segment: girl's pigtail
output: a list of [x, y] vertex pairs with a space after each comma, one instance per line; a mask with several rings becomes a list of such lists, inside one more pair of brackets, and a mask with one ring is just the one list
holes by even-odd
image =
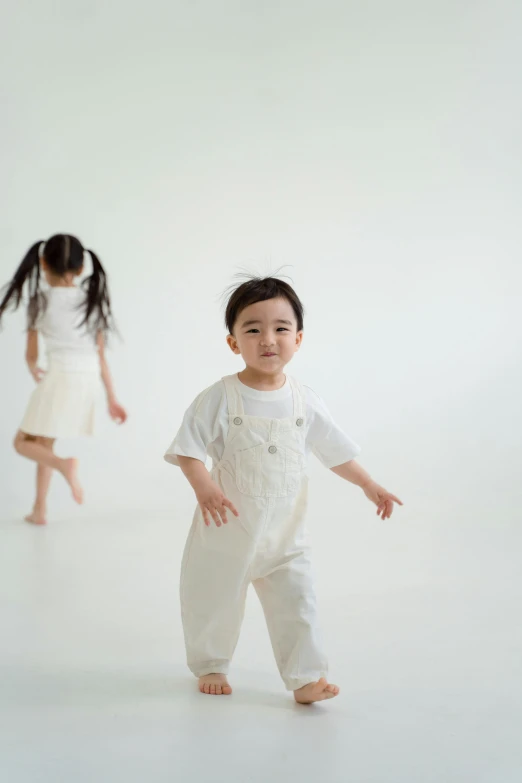
[[93, 251], [89, 250], [92, 261], [93, 270], [91, 275], [84, 281], [83, 286], [86, 291], [85, 314], [81, 325], [86, 324], [91, 332], [96, 333], [101, 331], [106, 333], [114, 328], [111, 308], [111, 304], [106, 273], [98, 257]]
[[33, 328], [37, 319], [40, 307], [40, 266], [39, 251], [42, 241], [37, 241], [28, 251], [15, 273], [12, 279], [4, 288], [5, 292], [0, 303], [0, 322], [3, 315], [9, 308], [16, 310], [20, 304], [25, 284], [27, 283], [29, 300], [28, 305], [28, 329]]

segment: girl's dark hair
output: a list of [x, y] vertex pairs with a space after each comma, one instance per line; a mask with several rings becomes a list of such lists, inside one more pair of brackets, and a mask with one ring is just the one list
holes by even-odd
[[258, 302], [278, 298], [285, 298], [292, 307], [296, 318], [298, 331], [303, 330], [304, 318], [304, 307], [292, 286], [286, 282], [275, 277], [255, 277], [249, 278], [249, 279], [233, 289], [229, 295], [225, 312], [225, 324], [229, 334], [233, 334], [233, 329], [241, 312], [247, 307]]
[[63, 277], [68, 273], [80, 273], [84, 263], [84, 253], [88, 251], [92, 260], [92, 274], [81, 283], [85, 293], [85, 299], [82, 304], [83, 318], [79, 326], [85, 325], [94, 334], [100, 331], [107, 332], [114, 328], [106, 274], [99, 259], [93, 251], [84, 249], [83, 245], [76, 237], [65, 234], [58, 234], [51, 237], [47, 242], [39, 241], [31, 246], [11, 280], [5, 287], [5, 293], [0, 302], [0, 321], [5, 311], [10, 308], [15, 310], [20, 306], [25, 286], [28, 294], [28, 329], [34, 328], [39, 314], [46, 310], [46, 298], [40, 287], [41, 280], [40, 261], [40, 247], [44, 244], [42, 255], [49, 270], [58, 277]]

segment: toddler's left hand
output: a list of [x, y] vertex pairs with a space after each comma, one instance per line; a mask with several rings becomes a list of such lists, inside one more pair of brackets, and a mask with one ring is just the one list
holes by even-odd
[[368, 498], [377, 505], [377, 514], [384, 520], [391, 517], [395, 503], [402, 506], [403, 504], [401, 500], [386, 490], [375, 482], [372, 481], [362, 488]]
[[127, 414], [124, 408], [115, 400], [109, 401], [108, 409], [110, 417], [118, 424], [123, 424], [127, 419]]

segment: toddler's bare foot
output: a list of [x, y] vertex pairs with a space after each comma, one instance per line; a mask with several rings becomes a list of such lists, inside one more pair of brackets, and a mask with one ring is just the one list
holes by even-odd
[[44, 514], [34, 511], [23, 518], [27, 521], [32, 524], [39, 525], [45, 525], [47, 521]]
[[78, 478], [78, 460], [75, 458], [69, 458], [64, 460], [64, 465], [63, 474], [71, 489], [75, 501], [81, 505], [83, 502], [83, 491]]
[[329, 684], [325, 678], [321, 678], [319, 681], [310, 683], [294, 692], [294, 697], [297, 702], [303, 704], [310, 704], [319, 701], [333, 698], [338, 695], [340, 688], [334, 684]]
[[222, 674], [208, 674], [199, 678], [199, 690], [203, 693], [211, 695], [229, 695], [232, 693], [232, 689], [228, 682], [227, 677]]

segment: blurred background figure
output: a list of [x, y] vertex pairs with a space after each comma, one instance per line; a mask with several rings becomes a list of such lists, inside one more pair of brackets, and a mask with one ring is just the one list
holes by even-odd
[[[17, 309], [23, 301], [25, 289], [28, 296], [26, 361], [37, 386], [32, 393], [23, 419], [14, 441], [16, 452], [37, 463], [36, 498], [31, 513], [25, 517], [26, 521], [38, 525], [46, 524], [47, 498], [53, 470], [60, 472], [70, 486], [74, 500], [83, 503], [83, 492], [78, 475], [78, 459], [57, 457], [53, 449], [56, 439], [93, 435], [95, 408], [101, 381], [106, 390], [109, 414], [114, 421], [123, 423], [128, 415], [116, 398], [105, 354], [106, 336], [114, 327], [106, 273], [96, 253], [86, 250], [76, 237], [57, 233], [46, 242], [38, 241], [32, 245], [6, 288], [0, 303], [0, 321], [7, 308]], [[47, 357], [47, 371], [39, 367], [38, 332], [43, 336]], [[91, 255], [93, 272], [79, 285], [78, 280], [83, 271], [85, 251]], [[49, 286], [42, 291], [42, 275]]]

